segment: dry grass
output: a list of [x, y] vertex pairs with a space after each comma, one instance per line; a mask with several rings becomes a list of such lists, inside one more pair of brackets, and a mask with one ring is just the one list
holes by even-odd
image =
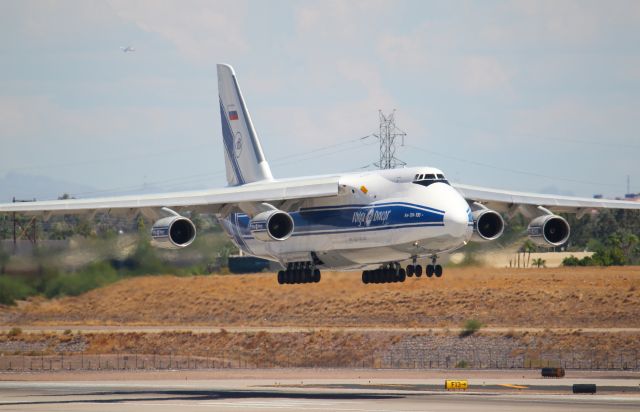
[[[342, 332], [318, 330], [311, 332], [279, 333], [255, 332], [230, 333], [226, 332], [210, 333], [172, 332], [150, 333], [89, 333], [68, 335], [57, 333], [27, 333], [17, 336], [0, 335], [0, 351], [5, 355], [31, 355], [35, 356], [82, 352], [86, 355], [107, 354], [143, 354], [172, 355], [243, 359], [256, 365], [339, 366], [370, 364], [394, 352], [397, 359], [411, 352], [411, 344], [420, 343], [416, 353], [426, 355], [439, 351], [452, 356], [465, 353], [464, 340], [453, 333], [422, 334], [379, 332]], [[492, 350], [494, 358], [503, 355], [512, 357], [525, 352], [534, 357], [544, 353], [563, 356], [565, 360], [577, 356], [583, 359], [603, 360], [624, 354], [629, 362], [633, 362], [638, 352], [637, 342], [640, 338], [640, 333], [587, 333], [583, 334], [539, 332], [535, 333], [514, 333], [508, 337], [482, 332], [475, 336], [471, 347], [480, 354]]]
[[320, 284], [278, 286], [274, 274], [194, 277], [182, 278], [171, 276], [132, 278], [79, 296], [50, 300], [37, 298], [14, 307], [0, 307], [0, 325], [38, 325], [57, 324], [80, 325], [136, 325], [289, 326], [315, 326], [458, 327], [467, 319], [477, 319], [488, 327], [547, 328], [640, 327], [640, 267], [614, 268], [495, 269], [481, 268], [450, 268], [442, 279], [410, 278], [403, 284], [362, 285], [358, 273], [325, 273]]

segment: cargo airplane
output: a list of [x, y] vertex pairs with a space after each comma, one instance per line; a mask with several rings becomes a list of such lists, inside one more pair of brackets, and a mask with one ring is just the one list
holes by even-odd
[[610, 200], [547, 195], [499, 190], [451, 183], [442, 171], [433, 167], [414, 167], [287, 179], [277, 179], [273, 177], [232, 66], [220, 64], [217, 69], [222, 136], [228, 186], [216, 189], [160, 194], [49, 201], [0, 205], [0, 211], [42, 215], [45, 219], [54, 214], [105, 213], [122, 213], [133, 216], [139, 213], [155, 221], [151, 230], [152, 241], [156, 246], [177, 249], [189, 246], [196, 238], [196, 228], [185, 212], [215, 214], [234, 244], [247, 254], [278, 262], [282, 267], [277, 276], [279, 284], [319, 282], [322, 269], [361, 271], [363, 283], [403, 282], [407, 276], [421, 277], [424, 269], [426, 276], [442, 277], [442, 258], [472, 241], [488, 242], [498, 239], [504, 231], [503, 215], [521, 212], [529, 219], [528, 237], [538, 245], [553, 247], [563, 245], [571, 235], [568, 222], [558, 212], [584, 214], [596, 208], [640, 209], [640, 203]]

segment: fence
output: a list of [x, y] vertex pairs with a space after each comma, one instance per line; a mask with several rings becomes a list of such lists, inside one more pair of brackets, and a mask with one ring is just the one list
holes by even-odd
[[562, 367], [566, 369], [599, 370], [640, 370], [638, 360], [638, 351], [624, 351], [605, 354], [589, 350], [581, 351], [538, 352], [509, 354], [487, 351], [471, 354], [467, 351], [459, 352], [446, 352], [422, 350], [407, 350], [400, 353], [391, 351], [383, 354], [375, 354], [357, 359], [348, 359], [338, 356], [320, 357], [301, 354], [275, 354], [262, 351], [218, 351], [195, 355], [118, 353], [113, 354], [64, 353], [54, 354], [37, 353], [21, 354], [12, 354], [0, 353], [0, 371], [120, 370], [182, 370], [227, 369], [283, 368], [308, 367], [387, 369], [449, 369], [460, 368], [483, 369], [537, 369], [543, 367]]

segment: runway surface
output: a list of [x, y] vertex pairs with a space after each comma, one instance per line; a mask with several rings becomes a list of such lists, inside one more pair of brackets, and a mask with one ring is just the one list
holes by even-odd
[[301, 410], [318, 411], [463, 411], [636, 411], [640, 410], [640, 389], [636, 379], [596, 379], [591, 381], [598, 384], [599, 392], [595, 395], [573, 395], [570, 390], [574, 380], [556, 380], [528, 379], [516, 382], [527, 389], [515, 389], [509, 386], [509, 380], [470, 380], [470, 390], [466, 392], [444, 392], [442, 379], [346, 379], [291, 380], [281, 381], [269, 379], [165, 380], [91, 381], [8, 381], [0, 382], [0, 411], [171, 411], [208, 410], [223, 411], [230, 410], [253, 411]]
[[[318, 331], [349, 332], [359, 332], [363, 333], [374, 332], [405, 333], [438, 333], [443, 332], [460, 333], [464, 328], [448, 327], [417, 327], [413, 328], [376, 326], [366, 327], [340, 326], [322, 326], [318, 327], [298, 326], [226, 326], [176, 325], [135, 325], [131, 326], [121, 325], [116, 326], [94, 325], [52, 325], [48, 326], [26, 325], [19, 327], [23, 333], [62, 333], [68, 330], [80, 333], [152, 333], [175, 332], [210, 333], [219, 333], [223, 330], [232, 333], [256, 333], [260, 332], [273, 333], [302, 333]], [[556, 333], [570, 333], [578, 330], [582, 333], [640, 333], [640, 328], [623, 328], [619, 327], [603, 328], [561, 328], [511, 327], [482, 327], [482, 333], [494, 333], [521, 332], [538, 333], [548, 331]], [[0, 333], [9, 333], [13, 326], [0, 326]]]

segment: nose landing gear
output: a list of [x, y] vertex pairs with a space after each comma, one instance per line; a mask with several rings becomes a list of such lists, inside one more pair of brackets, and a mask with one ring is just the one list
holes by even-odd
[[[426, 266], [426, 276], [430, 278], [434, 276], [434, 275], [439, 278], [443, 275], [443, 270], [442, 265], [436, 264], [437, 260], [437, 256], [432, 256], [432, 263]], [[413, 263], [407, 266], [406, 271], [408, 278], [414, 275], [417, 277], [421, 277], [422, 273], [422, 266], [416, 264], [416, 258], [414, 258]]]
[[409, 265], [407, 265], [406, 272], [408, 277], [412, 277], [414, 275], [417, 277], [421, 277], [423, 272], [422, 266], [418, 264], [415, 263], [417, 263], [417, 259], [415, 256], [413, 259], [413, 263]]

